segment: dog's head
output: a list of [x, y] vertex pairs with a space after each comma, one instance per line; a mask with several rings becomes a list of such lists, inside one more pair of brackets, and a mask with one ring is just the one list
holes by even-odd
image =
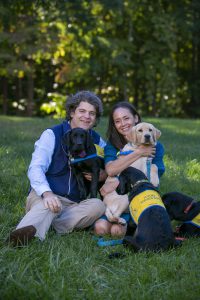
[[189, 196], [179, 192], [171, 192], [163, 195], [162, 198], [164, 204], [171, 219], [172, 220], [174, 219], [180, 221], [187, 221], [192, 220], [199, 212], [200, 214], [200, 203], [195, 201], [192, 197]]
[[80, 128], [75, 128], [65, 133], [62, 140], [63, 142], [63, 144], [67, 145], [68, 151], [73, 157], [81, 157], [81, 158], [85, 157], [88, 153], [88, 149], [93, 146], [93, 140], [89, 132], [84, 129]]
[[127, 137], [129, 141], [136, 145], [144, 144], [148, 145], [149, 144], [154, 145], [161, 135], [161, 131], [154, 127], [152, 124], [144, 122], [141, 122], [132, 128], [131, 132]]

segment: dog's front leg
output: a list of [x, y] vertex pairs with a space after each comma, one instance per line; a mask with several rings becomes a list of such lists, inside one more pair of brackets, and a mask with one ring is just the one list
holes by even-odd
[[117, 190], [118, 194], [123, 195], [129, 192], [130, 190], [130, 184], [128, 184], [126, 177], [120, 174], [119, 181], [119, 186], [118, 184]]
[[80, 199], [86, 199], [87, 195], [87, 192], [85, 187], [84, 178], [83, 174], [79, 171], [74, 168], [74, 174], [77, 180], [79, 191], [80, 195]]
[[158, 169], [156, 165], [154, 164], [151, 165], [150, 182], [156, 187], [160, 186], [159, 185]]
[[91, 174], [92, 176], [90, 188], [90, 197], [92, 198], [96, 198], [97, 196], [98, 185], [100, 170], [100, 168], [93, 168], [92, 170], [92, 174]]

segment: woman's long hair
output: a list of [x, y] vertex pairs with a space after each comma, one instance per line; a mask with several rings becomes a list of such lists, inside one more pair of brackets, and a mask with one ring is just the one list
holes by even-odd
[[134, 106], [130, 103], [125, 101], [122, 101], [117, 103], [113, 106], [111, 111], [110, 114], [108, 125], [107, 138], [109, 142], [119, 150], [123, 148], [126, 143], [127, 145], [127, 140], [125, 139], [123, 135], [118, 132], [115, 126], [113, 118], [113, 115], [116, 109], [121, 108], [123, 108], [128, 109], [133, 116], [138, 116], [138, 123], [142, 122], [141, 121], [141, 118], [139, 114], [136, 110]]

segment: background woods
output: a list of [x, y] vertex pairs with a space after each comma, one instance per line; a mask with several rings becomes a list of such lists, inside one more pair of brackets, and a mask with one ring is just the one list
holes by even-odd
[[39, 115], [56, 112], [59, 117], [63, 115], [63, 104], [67, 95], [81, 89], [91, 89], [101, 96], [105, 104], [105, 111], [108, 112], [112, 102], [123, 100], [128, 100], [134, 103], [143, 114], [157, 116], [200, 117], [200, 110], [198, 106], [200, 90], [200, 2], [196, 0], [155, 1], [139, 0], [106, 0], [96, 1], [68, 0], [50, 1], [0, 0], [0, 79], [1, 83], [0, 96], [0, 112], [4, 114]]

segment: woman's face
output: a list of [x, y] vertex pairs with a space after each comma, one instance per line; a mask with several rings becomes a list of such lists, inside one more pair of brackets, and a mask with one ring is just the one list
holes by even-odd
[[137, 115], [133, 116], [129, 109], [125, 108], [118, 108], [114, 111], [113, 116], [113, 118], [114, 124], [118, 132], [124, 136], [125, 137], [130, 131], [133, 126], [135, 126], [138, 121], [138, 117]]

